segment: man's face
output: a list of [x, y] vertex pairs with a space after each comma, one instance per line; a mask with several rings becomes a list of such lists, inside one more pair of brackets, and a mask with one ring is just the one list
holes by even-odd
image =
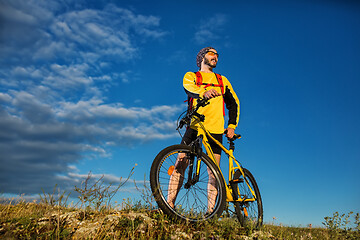
[[205, 64], [211, 67], [211, 68], [215, 68], [217, 64], [218, 60], [218, 54], [216, 50], [214, 49], [210, 49], [204, 57], [204, 64]]

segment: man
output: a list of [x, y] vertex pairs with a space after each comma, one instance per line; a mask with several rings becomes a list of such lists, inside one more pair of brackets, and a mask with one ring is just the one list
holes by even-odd
[[[210, 104], [204, 107], [198, 109], [198, 113], [205, 115], [204, 127], [209, 131], [215, 139], [222, 143], [222, 136], [224, 133], [224, 127], [225, 121], [224, 117], [225, 113], [224, 104], [229, 111], [228, 114], [229, 118], [226, 130], [226, 137], [232, 138], [239, 119], [239, 112], [240, 108], [239, 101], [230, 83], [226, 77], [215, 74], [213, 71], [217, 64], [219, 55], [215, 49], [211, 47], [207, 47], [200, 50], [197, 56], [197, 65], [199, 68], [199, 73], [187, 72], [183, 79], [183, 85], [186, 92], [189, 97], [194, 99], [201, 98], [209, 99]], [[183, 175], [188, 163], [185, 154], [179, 154], [175, 165], [175, 169], [170, 177], [168, 198], [167, 201], [171, 207], [174, 207], [177, 194], [183, 182]], [[212, 210], [215, 204], [217, 193], [214, 176], [209, 171], [208, 194], [208, 211]], [[196, 123], [192, 123], [185, 133], [181, 143], [187, 145], [197, 138], [197, 128]], [[215, 159], [219, 165], [221, 157], [221, 148], [211, 141], [209, 143], [214, 153]], [[188, 104], [190, 108], [196, 104], [196, 100]], [[199, 78], [201, 78], [201, 84], [199, 84]]]

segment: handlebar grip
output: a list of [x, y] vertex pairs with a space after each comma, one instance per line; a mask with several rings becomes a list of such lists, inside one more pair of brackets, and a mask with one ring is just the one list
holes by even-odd
[[[232, 141], [236, 141], [234, 140], [241, 138], [241, 135], [239, 134], [234, 134], [233, 138], [228, 138], [228, 140]], [[225, 129], [224, 134], [227, 134], [227, 130], [226, 131]]]

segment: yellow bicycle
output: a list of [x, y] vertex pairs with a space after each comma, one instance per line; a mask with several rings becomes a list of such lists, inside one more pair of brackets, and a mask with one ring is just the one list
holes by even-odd
[[[219, 218], [230, 201], [234, 204], [233, 213], [222, 216], [236, 216], [242, 226], [247, 226], [251, 225], [256, 228], [261, 226], [263, 221], [263, 207], [260, 192], [254, 177], [249, 171], [241, 166], [240, 162], [236, 160], [233, 154], [235, 148], [234, 141], [240, 138], [240, 135], [235, 135], [233, 139], [228, 139], [230, 145], [229, 149], [225, 148], [221, 143], [214, 139], [202, 123], [205, 117], [196, 111], [209, 103], [206, 99], [199, 99], [195, 108], [187, 113], [178, 123], [178, 130], [184, 126], [189, 126], [191, 121], [196, 121], [198, 125], [198, 138], [188, 145], [172, 145], [162, 150], [155, 158], [152, 165], [150, 173], [150, 181], [152, 192], [158, 205], [164, 213], [175, 219], [197, 222], [207, 220], [214, 217]], [[227, 184], [218, 164], [216, 163], [213, 152], [207, 140], [212, 139], [225, 152], [229, 159], [229, 180]], [[176, 164], [180, 157], [186, 160], [185, 168], [179, 175], [181, 177], [174, 181], [174, 175], [176, 171]], [[169, 203], [168, 199], [170, 194], [176, 194], [176, 199], [173, 205]], [[202, 150], [202, 145], [205, 147], [206, 155]], [[173, 182], [177, 183], [176, 187], [172, 187]], [[209, 208], [211, 195], [213, 200]], [[175, 193], [170, 192], [175, 190]]]

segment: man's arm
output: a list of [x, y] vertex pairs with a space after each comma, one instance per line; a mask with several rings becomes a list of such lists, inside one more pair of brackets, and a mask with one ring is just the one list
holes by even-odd
[[201, 97], [201, 99], [204, 95], [205, 91], [206, 90], [196, 85], [196, 77], [195, 73], [191, 72], [187, 72], [184, 77], [183, 80], [183, 86], [186, 93], [189, 97], [197, 99], [197, 98]]
[[214, 89], [207, 90], [207, 91], [202, 87], [196, 85], [196, 77], [195, 73], [191, 72], [187, 72], [189, 73], [186, 73], [183, 79], [183, 84], [185, 91], [188, 96], [196, 99], [199, 98], [205, 98], [210, 99], [219, 96], [221, 96], [221, 94]]
[[224, 101], [229, 112], [228, 114], [229, 116], [228, 127], [227, 129], [229, 134], [232, 135], [238, 124], [240, 112], [240, 105], [239, 100], [231, 85], [227, 79], [226, 78], [226, 82], [225, 86], [226, 86], [224, 97]]

